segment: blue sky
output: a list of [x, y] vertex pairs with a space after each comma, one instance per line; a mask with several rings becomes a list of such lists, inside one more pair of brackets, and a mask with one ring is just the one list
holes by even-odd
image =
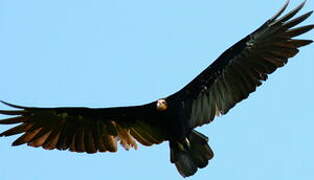
[[[104, 107], [143, 104], [168, 95], [180, 89], [206, 67], [226, 49], [262, 24], [269, 18], [283, 5], [285, 1], [251, 1], [247, 0], [233, 1], [207, 1], [167, 0], [150, 1], [138, 0], [126, 1], [110, 0], [106, 1], [94, 0], [42, 1], [38, 0], [18, 1], [0, 0], [0, 36], [1, 82], [0, 99], [17, 104], [43, 107], [68, 106]], [[293, 180], [298, 179], [309, 180], [314, 178], [314, 136], [313, 132], [314, 82], [314, 44], [301, 49], [301, 52], [284, 67], [270, 76], [269, 80], [246, 100], [240, 103], [226, 115], [215, 119], [213, 123], [198, 129], [210, 138], [209, 142], [215, 153], [215, 157], [205, 169], [199, 170], [197, 174], [190, 179], [196, 180], [213, 179], [230, 179], [253, 180], [278, 179]], [[181, 179], [174, 166], [169, 161], [168, 143], [147, 148], [142, 146], [136, 151], [125, 151], [121, 146], [116, 154], [102, 153], [92, 155], [55, 151], [46, 151], [25, 146], [11, 147], [11, 142], [17, 137], [0, 139], [0, 180], [15, 180], [19, 179], [32, 180], [91, 179], [95, 180], [106, 179]], [[302, 13], [313, 10], [314, 1], [308, 1]], [[302, 38], [313, 39], [314, 32], [306, 33]], [[297, 5], [302, 1], [296, 0], [290, 3], [289, 9]], [[308, 19], [304, 24], [314, 23], [314, 16]], [[1, 132], [8, 127], [0, 126]], [[0, 105], [0, 109], [6, 109], [5, 105]]]

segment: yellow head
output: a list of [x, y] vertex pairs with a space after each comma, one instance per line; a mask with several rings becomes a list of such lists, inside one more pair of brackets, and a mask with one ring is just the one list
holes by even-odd
[[157, 99], [156, 107], [157, 111], [164, 111], [168, 109], [168, 105], [165, 99], [159, 99], [158, 101]]

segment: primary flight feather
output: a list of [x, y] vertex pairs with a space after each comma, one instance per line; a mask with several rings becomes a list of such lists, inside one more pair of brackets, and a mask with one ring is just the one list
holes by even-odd
[[1, 102], [17, 110], [0, 110], [0, 114], [9, 115], [14, 117], [0, 120], [0, 124], [17, 124], [16, 126], [0, 134], [0, 136], [9, 136], [23, 134], [13, 142], [13, 146], [25, 144], [35, 147], [41, 147], [48, 149], [68, 150], [74, 152], [85, 152], [89, 153], [104, 152], [116, 152], [118, 142], [126, 149], [137, 148], [137, 142], [147, 146], [169, 141], [171, 156], [171, 162], [175, 164], [180, 174], [184, 177], [190, 176], [196, 173], [198, 169], [207, 166], [209, 160], [213, 157], [213, 153], [207, 142], [209, 138], [193, 129], [199, 126], [209, 123], [218, 115], [225, 114], [240, 101], [244, 99], [267, 79], [268, 75], [286, 64], [290, 58], [296, 55], [301, 47], [309, 44], [313, 41], [294, 38], [313, 29], [314, 25], [295, 27], [309, 17], [313, 11], [304, 14], [295, 18], [294, 17], [304, 6], [304, 2], [285, 15], [281, 16], [289, 4], [288, 0], [283, 8], [275, 15], [255, 31], [247, 36], [225, 51], [221, 56], [182, 89], [172, 95], [144, 105], [125, 107], [101, 108], [62, 107], [58, 108], [45, 108], [18, 106], [5, 102]]

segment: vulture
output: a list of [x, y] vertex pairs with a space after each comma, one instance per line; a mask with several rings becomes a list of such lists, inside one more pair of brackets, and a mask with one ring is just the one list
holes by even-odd
[[214, 154], [208, 143], [208, 138], [199, 132], [195, 128], [211, 122], [218, 116], [226, 114], [229, 110], [252, 93], [277, 69], [285, 65], [289, 59], [298, 53], [300, 47], [308, 45], [314, 41], [295, 38], [313, 29], [314, 24], [297, 27], [296, 26], [308, 18], [313, 11], [304, 14], [296, 17], [294, 16], [304, 7], [305, 1], [286, 14], [282, 15], [289, 4], [288, 0], [283, 7], [271, 18], [252, 33], [248, 35], [225, 51], [210, 65], [189, 83], [180, 90], [168, 96], [143, 105], [123, 107], [95, 108], [75, 107], [65, 107], [47, 108], [20, 106], [0, 101], [15, 110], [0, 110], [0, 114], [13, 116], [0, 120], [0, 125], [16, 125], [1, 133], [0, 137], [21, 134], [11, 145], [15, 146], [26, 144], [33, 147], [41, 147], [47, 150], [55, 149], [81, 153], [116, 152], [118, 143], [127, 150], [131, 148], [137, 149], [139, 143], [145, 146], [151, 146], [168, 140], [170, 149], [170, 160], [176, 167], [179, 173], [184, 177], [193, 176], [199, 168], [205, 168], [208, 164], [209, 160], [213, 158]]

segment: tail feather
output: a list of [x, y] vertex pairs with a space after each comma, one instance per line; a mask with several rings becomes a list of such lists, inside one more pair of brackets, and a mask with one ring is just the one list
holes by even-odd
[[208, 165], [208, 161], [214, 156], [213, 152], [207, 143], [208, 142], [208, 138], [204, 135], [194, 130], [190, 133], [190, 134], [185, 140], [178, 142], [179, 141], [174, 142], [172, 141], [170, 142], [171, 156], [171, 162], [175, 164], [177, 169], [182, 176], [185, 177], [191, 176], [195, 174], [197, 172], [198, 168], [203, 168], [207, 166]]

